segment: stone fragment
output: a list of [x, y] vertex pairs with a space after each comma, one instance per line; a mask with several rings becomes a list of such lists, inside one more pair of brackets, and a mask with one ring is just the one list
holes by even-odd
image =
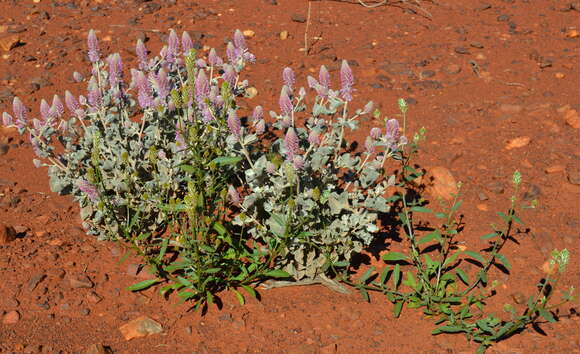
[[5, 324], [15, 324], [20, 320], [21, 316], [19, 312], [14, 310], [6, 313], [2, 318], [2, 323]]
[[279, 33], [279, 37], [281, 40], [285, 40], [288, 39], [289, 35], [289, 32], [285, 30]]
[[574, 185], [580, 185], [580, 168], [576, 165], [568, 165], [566, 169], [567, 178], [570, 183]]
[[566, 168], [562, 165], [552, 165], [554, 166], [550, 166], [545, 169], [545, 173], [550, 174], [552, 174], [564, 171], [565, 169]]
[[111, 348], [107, 347], [100, 343], [96, 344], [93, 344], [88, 347], [87, 348], [84, 353], [87, 354], [113, 354], [113, 352]]
[[568, 110], [564, 113], [564, 118], [567, 124], [575, 129], [580, 129], [580, 116], [576, 110], [572, 109]]
[[1, 224], [0, 225], [0, 245], [6, 244], [15, 240], [17, 235], [16, 232], [13, 227], [7, 225]]
[[485, 188], [489, 191], [498, 194], [502, 194], [504, 191], [504, 187], [502, 182], [496, 181], [495, 182], [491, 182], [485, 185]]
[[541, 190], [537, 185], [531, 184], [527, 186], [526, 190], [523, 194], [522, 199], [526, 201], [531, 201], [537, 199], [541, 194]]
[[571, 38], [575, 38], [580, 36], [580, 32], [578, 30], [574, 29], [569, 29], [566, 33], [566, 37]]
[[38, 285], [39, 284], [46, 278], [46, 274], [38, 274], [36, 275], [35, 275], [29, 280], [28, 285], [28, 289], [29, 291], [33, 291]]
[[146, 316], [141, 316], [119, 327], [119, 329], [126, 340], [130, 340], [134, 338], [137, 338], [159, 333], [163, 331], [161, 324]]
[[455, 53], [460, 54], [470, 54], [470, 52], [468, 48], [464, 47], [458, 47], [454, 48]]
[[436, 198], [442, 198], [447, 200], [451, 200], [458, 192], [457, 182], [456, 181], [452, 174], [446, 167], [437, 166], [430, 169], [427, 174], [425, 180], [427, 184], [427, 188], [428, 192]]
[[253, 38], [255, 35], [255, 31], [254, 31], [250, 29], [247, 29], [242, 32], [244, 36], [244, 37], [249, 38]]
[[91, 288], [95, 285], [93, 283], [88, 276], [84, 275], [80, 275], [76, 276], [72, 276], [69, 278], [69, 282], [72, 288]]
[[102, 301], [102, 297], [97, 294], [96, 292], [92, 291], [88, 293], [87, 296], [86, 296], [90, 303], [96, 304]]
[[517, 137], [510, 140], [508, 142], [505, 147], [506, 150], [508, 150], [525, 147], [526, 146], [531, 142], [531, 138], [527, 136], [520, 136], [522, 137]]
[[307, 20], [306, 16], [303, 16], [305, 15], [295, 13], [291, 15], [291, 20], [295, 22], [301, 23], [305, 23]]
[[5, 51], [9, 51], [14, 48], [19, 44], [20, 44], [20, 35], [18, 34], [11, 34], [11, 35], [0, 37], [0, 47]]

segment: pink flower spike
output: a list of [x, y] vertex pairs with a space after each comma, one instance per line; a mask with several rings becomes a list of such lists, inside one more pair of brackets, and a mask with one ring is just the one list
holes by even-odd
[[285, 136], [284, 143], [284, 145], [286, 149], [286, 156], [289, 161], [292, 161], [294, 157], [299, 151], [299, 139], [294, 129], [295, 128], [290, 127], [287, 132]]
[[195, 81], [195, 96], [196, 100], [198, 103], [202, 103], [204, 99], [208, 97], [210, 93], [210, 85], [207, 77], [205, 73], [205, 70], [199, 70], [197, 77]]
[[241, 135], [241, 122], [239, 118], [238, 118], [235, 110], [230, 108], [228, 112], [227, 124], [230, 131], [237, 139], [239, 139]]
[[98, 44], [98, 40], [95, 32], [92, 28], [89, 32], [87, 41], [88, 47], [88, 56], [91, 63], [96, 63], [100, 58], [100, 52]]
[[138, 60], [140, 69], [146, 71], [149, 69], [148, 60], [148, 52], [144, 44], [141, 39], [138, 39], [136, 46], [136, 53]]
[[313, 130], [309, 133], [308, 140], [309, 144], [313, 146], [319, 146], [321, 142], [320, 138], [320, 134], [314, 130]]
[[193, 42], [187, 31], [184, 31], [182, 35], [182, 40], [181, 38], [183, 53], [184, 55], [188, 55], [189, 53], [193, 48]]
[[256, 124], [255, 127], [255, 131], [257, 135], [260, 135], [264, 133], [266, 127], [264, 119], [260, 119]]
[[365, 151], [369, 154], [373, 154], [375, 151], [375, 141], [372, 137], [368, 136], [365, 141]]
[[234, 44], [237, 49], [245, 50], [247, 47], [245, 42], [245, 38], [242, 32], [238, 29], [237, 28], [234, 34]]
[[354, 84], [354, 78], [351, 70], [346, 60], [343, 60], [342, 62], [340, 74], [342, 87], [341, 90], [341, 94], [342, 98], [346, 101], [352, 101], [352, 87]]
[[43, 100], [42, 98], [40, 105], [40, 111], [41, 117], [44, 121], [48, 121], [46, 120], [50, 119], [50, 111], [51, 107], [44, 98]]
[[14, 120], [12, 116], [6, 112], [3, 112], [2, 119], [2, 124], [7, 127], [12, 126]]
[[379, 139], [381, 135], [381, 129], [379, 128], [375, 127], [371, 129], [370, 134], [369, 134], [371, 138], [375, 139]]
[[76, 99], [72, 94], [70, 91], [66, 90], [65, 93], [65, 102], [70, 112], [74, 114], [80, 108], [78, 103]]
[[291, 91], [295, 84], [295, 75], [292, 69], [288, 67], [287, 67], [283, 70], [283, 74], [282, 75], [284, 84], [285, 84]]
[[319, 74], [319, 78], [320, 86], [321, 84], [324, 88], [329, 89], [331, 84], [330, 77], [330, 75], [327, 69], [323, 64], [320, 68]]
[[262, 106], [259, 106], [259, 105], [255, 107], [251, 116], [251, 121], [257, 121], [263, 118], [263, 110]]
[[239, 205], [241, 201], [240, 195], [239, 194], [235, 188], [231, 184], [228, 188], [228, 194], [227, 194], [229, 202], [234, 205]]
[[213, 66], [218, 66], [223, 64], [223, 60], [218, 56], [214, 48], [212, 48], [209, 53], [208, 56], [208, 60], [210, 65]]
[[226, 54], [230, 63], [231, 64], [235, 64], [237, 60], [238, 56], [238, 50], [237, 52], [235, 45], [230, 42], [229, 41], [226, 47]]
[[64, 115], [64, 106], [59, 96], [58, 95], [54, 95], [53, 97], [52, 106], [55, 110], [55, 112], [57, 115], [57, 117], [62, 117], [60, 116]]
[[301, 155], [298, 155], [294, 156], [292, 161], [293, 163], [293, 165], [296, 170], [300, 170], [304, 168], [304, 160]]
[[279, 100], [279, 104], [281, 111], [282, 115], [290, 116], [292, 113], [294, 108], [290, 98], [288, 94], [288, 90], [287, 86], [283, 86], [280, 96]]

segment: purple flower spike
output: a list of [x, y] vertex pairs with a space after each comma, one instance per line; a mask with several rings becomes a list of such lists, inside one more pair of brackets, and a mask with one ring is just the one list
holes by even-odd
[[315, 89], [320, 97], [325, 98], [328, 96], [328, 89], [319, 83], [316, 79], [311, 76], [308, 76], [307, 79], [309, 87]]
[[283, 71], [283, 81], [287, 87], [288, 87], [291, 91], [294, 86], [296, 81], [295, 79], [295, 75], [292, 69], [288, 67], [286, 67]]
[[13, 125], [14, 120], [12, 116], [6, 112], [3, 112], [2, 118], [2, 122], [4, 126], [8, 127]]
[[225, 65], [224, 68], [223, 79], [229, 83], [231, 89], [234, 89], [236, 84], [237, 76], [236, 72], [233, 66], [231, 65]]
[[88, 56], [91, 63], [95, 63], [99, 61], [100, 57], [100, 52], [98, 44], [98, 42], [95, 31], [91, 29], [89, 32], [88, 37], [87, 44], [88, 42]]
[[77, 185], [80, 191], [87, 195], [88, 198], [93, 202], [99, 199], [99, 194], [96, 187], [85, 179], [79, 179], [77, 183]]
[[111, 88], [116, 88], [117, 84], [121, 82], [123, 73], [121, 56], [117, 52], [108, 56], [107, 60], [109, 67], [109, 81]]
[[182, 40], [181, 38], [183, 53], [184, 55], [188, 55], [191, 49], [192, 51], [193, 47], [193, 42], [187, 31], [184, 31], [182, 35]]
[[230, 131], [237, 139], [239, 139], [241, 135], [241, 122], [239, 118], [238, 118], [235, 110], [233, 109], [229, 109], [228, 113], [227, 124]]
[[51, 107], [44, 98], [43, 100], [42, 98], [40, 105], [40, 111], [41, 117], [44, 121], [48, 121], [46, 120], [50, 119], [50, 111]]
[[234, 34], [234, 42], [235, 48], [243, 50], [247, 49], [247, 46], [246, 46], [244, 34], [238, 29], [237, 29]]
[[256, 124], [255, 127], [255, 131], [257, 135], [260, 135], [264, 133], [266, 127], [264, 119], [260, 119]]
[[62, 117], [64, 114], [64, 106], [59, 96], [54, 94], [52, 104], [52, 108], [54, 108], [57, 115], [56, 117]]
[[229, 202], [234, 205], [239, 205], [241, 201], [240, 195], [239, 194], [235, 188], [231, 184], [228, 188], [228, 194], [227, 194]]
[[253, 111], [252, 115], [251, 116], [251, 121], [257, 121], [263, 118], [263, 110], [262, 106], [256, 106]]
[[330, 75], [327, 69], [323, 64], [320, 68], [319, 75], [319, 79], [320, 85], [321, 85], [328, 90], [330, 87], [331, 83], [330, 79]]
[[150, 82], [146, 76], [143, 72], [138, 72], [136, 79], [136, 84], [138, 91], [138, 99], [140, 106], [144, 109], [148, 108], [153, 107], [154, 103], [153, 97], [153, 93]]
[[78, 103], [76, 99], [72, 93], [66, 89], [65, 94], [65, 102], [67, 106], [67, 107], [71, 113], [76, 114], [76, 111], [80, 108]]
[[313, 130], [309, 133], [308, 140], [309, 144], [315, 146], [319, 146], [321, 142], [320, 136], [319, 133], [314, 130]]
[[379, 139], [381, 135], [381, 129], [379, 128], [375, 127], [371, 129], [370, 134], [369, 134], [371, 138], [375, 139]]
[[198, 104], [203, 103], [204, 99], [208, 97], [210, 93], [210, 85], [204, 70], [200, 70], [195, 81], [195, 97]]
[[89, 88], [88, 97], [87, 97], [89, 105], [94, 108], [97, 108], [101, 106], [102, 100], [102, 96], [96, 80], [93, 76], [89, 82]]
[[215, 119], [214, 118], [209, 107], [205, 107], [202, 111], [202, 120], [204, 123], [208, 123]]
[[167, 62], [171, 63], [175, 63], [176, 58], [179, 51], [179, 39], [176, 32], [172, 29], [169, 35], [167, 48], [166, 57]]
[[165, 71], [162, 67], [156, 75], [152, 73], [151, 76], [156, 90], [159, 98], [164, 101], [170, 92], [170, 83]]
[[393, 141], [394, 141], [398, 140], [399, 136], [399, 124], [397, 120], [395, 119], [391, 119], [386, 122], [386, 132], [385, 136], [388, 140]]
[[141, 39], [138, 39], [136, 46], [136, 52], [139, 64], [139, 67], [141, 70], [148, 71], [149, 67], [148, 62], [148, 52], [144, 44]]
[[78, 72], [74, 71], [76, 72], [73, 72], [73, 78], [75, 82], [79, 83], [83, 81], [84, 79], [83, 75]]
[[294, 128], [290, 127], [287, 132], [285, 136], [284, 143], [284, 145], [286, 149], [286, 156], [289, 161], [292, 161], [295, 155], [298, 154], [299, 150], [299, 139], [295, 132]]
[[15, 124], [19, 129], [23, 129], [26, 125], [27, 117], [27, 109], [22, 102], [18, 97], [14, 97], [13, 104], [13, 112], [14, 114], [16, 119]]
[[208, 56], [208, 60], [210, 65], [213, 66], [219, 66], [223, 64], [223, 60], [218, 56], [214, 48], [212, 48], [209, 53]]
[[304, 161], [303, 157], [299, 155], [295, 155], [297, 156], [294, 156], [292, 161], [293, 165], [296, 170], [300, 170], [303, 169], [305, 164]]
[[346, 60], [343, 60], [342, 63], [340, 73], [342, 87], [341, 90], [341, 94], [342, 98], [346, 101], [352, 101], [352, 87], [354, 84], [354, 78], [351, 70]]
[[290, 116], [292, 113], [294, 108], [290, 98], [288, 94], [288, 90], [287, 86], [283, 86], [280, 96], [279, 100], [279, 104], [281, 112], [283, 115]]
[[365, 106], [363, 109], [362, 114], [367, 114], [371, 112], [374, 106], [374, 105], [373, 101], [369, 101]]
[[228, 42], [226, 49], [226, 54], [230, 63], [231, 64], [235, 64], [237, 60], [238, 56], [238, 51], [234, 45], [230, 42]]
[[196, 62], [197, 67], [200, 68], [206, 68], [207, 66], [207, 64], [205, 60], [200, 58]]

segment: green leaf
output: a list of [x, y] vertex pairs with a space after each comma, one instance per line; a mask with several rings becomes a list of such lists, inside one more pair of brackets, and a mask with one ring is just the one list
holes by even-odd
[[214, 274], [219, 272], [223, 269], [219, 268], [209, 268], [204, 271], [204, 273], [209, 274]]
[[453, 263], [454, 263], [457, 258], [457, 257], [462, 253], [458, 251], [458, 252], [453, 253], [450, 257], [446, 259], [443, 265], [443, 267], [445, 267]]
[[546, 320], [549, 322], [556, 322], [556, 321], [551, 312], [545, 309], [539, 309], [538, 311], [540, 315], [541, 316]]
[[232, 289], [232, 290], [237, 298], [241, 306], [245, 304], [245, 299], [243, 295], [241, 293], [234, 289]]
[[518, 216], [514, 215], [512, 217], [515, 222], [521, 225], [524, 225], [524, 223]]
[[400, 316], [404, 303], [403, 301], [399, 301], [395, 303], [393, 310], [394, 317], [397, 318]]
[[409, 211], [414, 212], [431, 213], [433, 213], [433, 210], [430, 209], [425, 207], [415, 206], [409, 209], [411, 210]]
[[442, 333], [455, 333], [466, 332], [466, 329], [460, 326], [452, 325], [444, 325], [432, 331], [433, 336], [434, 335]]
[[457, 268], [456, 271], [456, 273], [460, 280], [467, 285], [470, 283], [468, 275], [460, 268]]
[[417, 243], [419, 245], [423, 244], [424, 243], [429, 242], [435, 239], [439, 241], [441, 240], [441, 234], [439, 230], [436, 230], [426, 235], [420, 239]]
[[192, 174], [196, 171], [196, 168], [194, 166], [188, 165], [180, 165], [179, 168], [183, 171], [187, 173]]
[[251, 287], [246, 285], [242, 285], [242, 288], [252, 296], [252, 297], [257, 298], [257, 295], [255, 289]]
[[390, 252], [390, 253], [383, 255], [382, 259], [386, 261], [403, 261], [407, 260], [407, 256], [405, 254], [398, 252]]
[[222, 224], [218, 223], [214, 223], [213, 225], [213, 229], [217, 232], [222, 236], [227, 234], [228, 233], [227, 230]]
[[504, 255], [498, 253], [497, 255], [496, 253], [496, 258], [509, 270], [511, 269], [511, 265], [508, 260]]
[[487, 240], [498, 236], [499, 235], [495, 232], [494, 232], [487, 234], [483, 236], [481, 236], [482, 241], [483, 240]]
[[417, 288], [417, 284], [414, 276], [412, 272], [411, 271], [407, 271], [406, 274], [406, 278], [403, 282], [403, 284], [408, 286], [413, 289], [415, 289]]
[[370, 300], [368, 292], [365, 288], [361, 286], [361, 287], [358, 288], [361, 295], [365, 301], [370, 302]]
[[127, 288], [130, 291], [137, 291], [142, 290], [148, 288], [153, 285], [161, 281], [158, 279], [149, 279], [132, 285]]
[[451, 209], [452, 211], [456, 211], [461, 207], [462, 203], [462, 201], [459, 201], [453, 205]]
[[508, 223], [510, 221], [510, 217], [505, 214], [506, 213], [501, 212], [497, 212], [497, 216], [498, 214], [504, 221], [504, 222]]
[[243, 159], [241, 156], [238, 156], [234, 157], [219, 157], [212, 160], [212, 163], [214, 163], [217, 165], [223, 166], [226, 165], [234, 165], [241, 161]]
[[393, 286], [395, 291], [397, 290], [400, 282], [401, 271], [400, 270], [400, 265], [398, 264], [396, 264], [394, 268], [393, 275]]
[[275, 278], [287, 278], [291, 277], [291, 275], [285, 271], [278, 269], [274, 269], [276, 270], [271, 270], [264, 273], [265, 276]]
[[169, 242], [169, 240], [170, 239], [166, 238], [164, 239], [163, 239], [161, 248], [158, 256], [157, 257], [157, 262], [161, 262], [166, 253]]
[[478, 261], [483, 264], [487, 263], [486, 262], [485, 258], [477, 252], [469, 251], [465, 250], [464, 253], [465, 254]]
[[376, 268], [373, 266], [367, 270], [360, 279], [361, 284], [362, 283], [365, 283], [371, 275], [372, 275]]

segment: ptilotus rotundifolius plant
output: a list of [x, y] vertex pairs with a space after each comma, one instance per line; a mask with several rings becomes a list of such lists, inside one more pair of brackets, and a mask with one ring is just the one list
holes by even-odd
[[[67, 112], [59, 96], [54, 96], [51, 104], [42, 99], [40, 107], [41, 119], [28, 119], [28, 110], [17, 96], [13, 103], [13, 116], [5, 112], [2, 120], [4, 125], [18, 128], [20, 133], [28, 135], [37, 157], [33, 163], [38, 167], [48, 167], [51, 190], [61, 194], [72, 194], [81, 206], [81, 217], [88, 232], [103, 238], [123, 237], [122, 232], [136, 234], [163, 230], [169, 219], [166, 210], [160, 208], [171, 200], [182, 198], [187, 191], [186, 174], [179, 166], [188, 161], [188, 140], [203, 138], [209, 148], [224, 149], [229, 126], [239, 125], [234, 97], [242, 92], [247, 83], [239, 79], [240, 72], [248, 61], [254, 60], [239, 32], [228, 46], [228, 62], [224, 62], [213, 48], [209, 53], [208, 62], [198, 57], [188, 33], [184, 32], [180, 41], [176, 32], [171, 30], [167, 44], [156, 57], [151, 57], [144, 43], [138, 40], [136, 48], [138, 67], [124, 71], [121, 55], [113, 53], [103, 58], [95, 30], [90, 30], [87, 42], [87, 53], [91, 66], [87, 79], [75, 71], [74, 80], [87, 82], [87, 92], [83, 95], [76, 95], [67, 89], [64, 94]], [[129, 73], [130, 81], [125, 81], [124, 72]]]

